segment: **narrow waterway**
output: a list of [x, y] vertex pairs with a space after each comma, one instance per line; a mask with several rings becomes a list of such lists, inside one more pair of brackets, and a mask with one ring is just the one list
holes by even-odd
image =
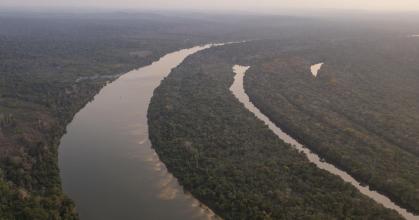
[[201, 205], [196, 199], [185, 193], [174, 177], [170, 174], [153, 149], [148, 138], [147, 111], [154, 90], [167, 75], [188, 56], [211, 46], [207, 45], [178, 51], [167, 55], [150, 65], [127, 73], [105, 87], [95, 96], [94, 100], [77, 113], [73, 121], [67, 126], [67, 134], [62, 138], [59, 150], [59, 165], [64, 191], [75, 201], [77, 209], [82, 220], [136, 220], [140, 219], [165, 220], [196, 220], [216, 218], [212, 212]]
[[306, 155], [310, 162], [314, 163], [319, 168], [327, 171], [340, 177], [340, 178], [356, 187], [361, 193], [369, 197], [387, 208], [395, 210], [401, 215], [408, 220], [419, 220], [419, 216], [416, 216], [392, 202], [389, 198], [375, 191], [370, 190], [368, 186], [363, 186], [351, 176], [344, 171], [340, 170], [332, 164], [322, 161], [318, 155], [312, 152], [294, 139], [290, 136], [285, 133], [278, 127], [251, 102], [249, 98], [244, 89], [243, 82], [245, 74], [249, 67], [237, 65], [233, 66], [233, 70], [236, 74], [234, 78], [234, 82], [230, 89], [237, 99], [250, 111], [255, 114], [255, 116], [267, 124], [270, 129], [281, 139], [285, 142], [291, 144], [298, 150]]

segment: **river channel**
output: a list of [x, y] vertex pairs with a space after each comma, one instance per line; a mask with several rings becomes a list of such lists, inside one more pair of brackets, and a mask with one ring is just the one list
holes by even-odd
[[182, 50], [168, 54], [150, 65], [124, 74], [114, 81], [106, 86], [79, 112], [68, 126], [66, 134], [62, 137], [59, 149], [59, 167], [64, 190], [76, 204], [77, 210], [82, 220], [113, 220], [118, 219], [129, 220], [146, 219], [196, 220], [216, 218], [212, 212], [203, 206], [189, 194], [185, 193], [174, 177], [170, 174], [153, 149], [148, 138], [147, 111], [154, 90], [166, 76], [188, 56], [214, 45], [206, 45]]
[[276, 125], [253, 104], [246, 93], [243, 84], [244, 76], [249, 67], [236, 65], [232, 69], [236, 74], [234, 78], [234, 82], [230, 89], [236, 98], [243, 104], [246, 109], [255, 114], [256, 117], [261, 120], [281, 139], [285, 142], [291, 145], [301, 152], [305, 154], [309, 161], [313, 163], [318, 167], [340, 177], [340, 178], [356, 187], [361, 193], [369, 197], [387, 208], [395, 210], [402, 216], [408, 220], [419, 220], [419, 216], [414, 215], [403, 208], [398, 206], [387, 197], [373, 190], [370, 190], [368, 186], [364, 186], [362, 185], [346, 172], [339, 169], [332, 164], [322, 161], [319, 156], [301, 144], [283, 131]]

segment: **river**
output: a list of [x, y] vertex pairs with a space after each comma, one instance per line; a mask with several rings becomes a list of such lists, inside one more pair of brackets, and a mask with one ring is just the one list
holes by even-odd
[[59, 166], [64, 191], [75, 201], [81, 220], [112, 220], [119, 219], [128, 220], [147, 219], [196, 220], [217, 218], [211, 211], [204, 207], [195, 199], [185, 192], [174, 177], [170, 174], [153, 149], [148, 138], [147, 111], [154, 90], [167, 75], [188, 56], [213, 45], [207, 45], [182, 50], [166, 55], [159, 60], [148, 66], [126, 73], [113, 82], [104, 87], [75, 117], [67, 128], [67, 133], [62, 137], [59, 149]]
[[398, 206], [385, 196], [375, 191], [370, 190], [368, 186], [363, 186], [346, 172], [339, 169], [332, 164], [322, 161], [319, 156], [308, 149], [290, 136], [285, 133], [278, 127], [251, 102], [245, 91], [243, 84], [244, 76], [249, 67], [236, 65], [232, 68], [236, 74], [234, 78], [234, 82], [230, 89], [234, 95], [250, 112], [254, 113], [256, 117], [263, 121], [277, 136], [285, 142], [290, 144], [298, 150], [306, 155], [309, 161], [313, 163], [318, 167], [340, 177], [340, 178], [356, 187], [361, 193], [381, 204], [385, 207], [396, 211], [407, 220], [419, 220], [419, 216], [414, 215], [405, 209]]

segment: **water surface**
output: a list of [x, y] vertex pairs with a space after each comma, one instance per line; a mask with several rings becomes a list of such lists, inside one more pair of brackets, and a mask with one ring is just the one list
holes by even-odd
[[170, 70], [180, 64], [187, 56], [211, 46], [207, 45], [178, 51], [167, 55], [150, 65], [140, 69], [124, 74], [120, 78], [104, 87], [86, 107], [76, 114], [75, 118], [67, 128], [67, 134], [63, 136], [59, 150], [59, 163], [64, 190], [75, 202], [79, 213], [82, 220], [135, 220], [139, 219], [152, 220], [168, 219], [175, 220], [190, 220], [211, 219], [214, 213], [201, 207], [198, 201], [189, 195], [185, 194], [175, 178], [169, 173], [152, 148], [148, 138], [147, 109], [154, 90], [163, 78], [169, 74]]
[[312, 73], [314, 77], [317, 77], [319, 71], [324, 63], [320, 63], [312, 65], [310, 69], [311, 69], [311, 73]]

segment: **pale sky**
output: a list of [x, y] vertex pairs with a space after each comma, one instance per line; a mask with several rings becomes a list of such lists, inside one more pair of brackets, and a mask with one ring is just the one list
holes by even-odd
[[0, 0], [0, 7], [32, 7], [36, 6], [41, 7], [94, 7], [122, 9], [120, 8], [135, 9], [183, 9], [214, 10], [242, 10], [256, 12], [282, 10], [290, 8], [299, 9], [343, 9], [382, 10], [390, 11], [395, 10], [400, 10], [419, 11], [419, 0]]

